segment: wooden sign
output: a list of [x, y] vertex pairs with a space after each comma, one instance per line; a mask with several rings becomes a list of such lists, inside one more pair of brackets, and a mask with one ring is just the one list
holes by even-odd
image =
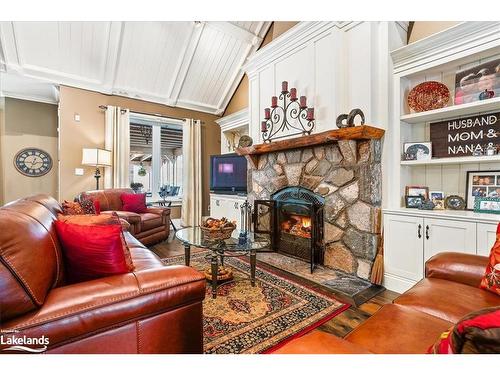
[[430, 123], [430, 140], [432, 143], [432, 156], [436, 158], [449, 157], [453, 157], [472, 156], [475, 151], [481, 151], [484, 155], [485, 149], [490, 142], [495, 146], [500, 146], [500, 112], [495, 113], [485, 114], [462, 118], [452, 119], [440, 122]]

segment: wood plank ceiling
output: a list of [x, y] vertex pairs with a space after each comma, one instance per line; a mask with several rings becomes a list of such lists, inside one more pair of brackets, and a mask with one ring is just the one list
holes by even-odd
[[53, 85], [67, 85], [109, 94], [115, 94], [215, 114], [222, 114], [243, 75], [241, 68], [249, 56], [256, 51], [272, 22], [61, 22], [0, 22], [0, 71], [7, 75], [35, 78]]

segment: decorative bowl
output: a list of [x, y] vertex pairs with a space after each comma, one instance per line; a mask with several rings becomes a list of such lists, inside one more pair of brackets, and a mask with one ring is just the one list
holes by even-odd
[[408, 105], [411, 109], [417, 112], [422, 112], [445, 107], [449, 101], [450, 97], [450, 92], [446, 85], [436, 81], [427, 81], [415, 86], [410, 92], [407, 99]]

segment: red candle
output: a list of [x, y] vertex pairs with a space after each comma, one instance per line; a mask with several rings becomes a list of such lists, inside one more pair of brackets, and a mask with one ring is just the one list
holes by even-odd
[[277, 106], [277, 98], [276, 96], [272, 96], [272, 103], [271, 107], [276, 108]]
[[314, 108], [308, 108], [307, 111], [307, 115], [306, 119], [309, 120], [314, 120]]
[[301, 108], [305, 108], [307, 107], [306, 100], [306, 96], [301, 96], [300, 99], [300, 106]]
[[297, 99], [297, 93], [296, 88], [291, 88], [290, 91], [290, 98], [293, 102], [294, 101]]
[[265, 108], [265, 119], [270, 119], [270, 108]]
[[288, 90], [288, 83], [287, 81], [283, 81], [282, 84], [282, 92], [287, 92]]
[[261, 132], [266, 132], [267, 130], [267, 128], [266, 121], [262, 121], [261, 126]]

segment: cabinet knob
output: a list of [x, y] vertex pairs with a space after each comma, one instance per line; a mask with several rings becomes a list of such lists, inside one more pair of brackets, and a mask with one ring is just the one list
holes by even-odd
[[234, 208], [237, 209], [238, 209], [238, 202], [235, 202], [234, 204]]
[[419, 223], [418, 228], [417, 234], [419, 239], [422, 238], [421, 229], [422, 229], [422, 225], [420, 224]]
[[220, 206], [220, 201], [218, 200], [216, 200], [215, 204], [216, 202], [216, 206]]
[[429, 229], [430, 229], [428, 225], [426, 225], [426, 231], [425, 235], [427, 240], [429, 240], [430, 236], [429, 235]]

